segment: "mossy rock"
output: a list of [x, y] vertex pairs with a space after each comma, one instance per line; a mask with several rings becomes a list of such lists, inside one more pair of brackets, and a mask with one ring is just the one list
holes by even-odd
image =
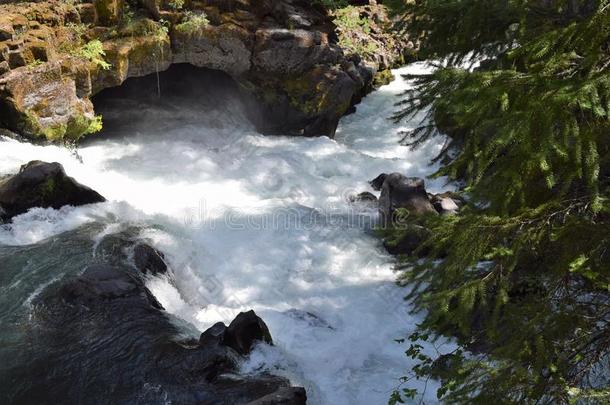
[[380, 87], [388, 84], [392, 82], [395, 78], [391, 70], [388, 69], [377, 72], [374, 77], [373, 84], [375, 88], [379, 88]]

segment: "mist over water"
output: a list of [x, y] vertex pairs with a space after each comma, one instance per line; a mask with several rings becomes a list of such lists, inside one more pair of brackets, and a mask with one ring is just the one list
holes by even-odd
[[[173, 274], [171, 278], [151, 278], [148, 286], [167, 311], [202, 331], [218, 321], [229, 323], [240, 311], [254, 309], [268, 324], [276, 346], [259, 346], [243, 366], [243, 371], [256, 373], [266, 369], [289, 377], [295, 385], [304, 385], [311, 404], [383, 404], [411, 364], [404, 354], [405, 346], [393, 342], [408, 335], [420, 318], [408, 314], [409, 306], [401, 299], [407, 291], [394, 285], [393, 258], [387, 254], [371, 230], [377, 215], [375, 208], [348, 203], [349, 195], [371, 190], [367, 182], [382, 172], [399, 172], [423, 178], [435, 170], [428, 163], [442, 147], [442, 138], [414, 152], [399, 144], [401, 130], [417, 127], [418, 121], [396, 124], [389, 120], [398, 95], [410, 86], [399, 74], [425, 71], [424, 64], [414, 64], [396, 71], [397, 80], [365, 98], [356, 113], [342, 119], [335, 139], [262, 136], [251, 126], [235, 89], [221, 77], [209, 77], [206, 83], [192, 83], [181, 89], [166, 83], [160, 100], [156, 98], [157, 87], [140, 81], [133, 88], [145, 86], [145, 97], [111, 92], [99, 101], [98, 109], [104, 115], [105, 131], [78, 148], [78, 155], [58, 146], [39, 146], [0, 138], [0, 175], [13, 172], [29, 160], [60, 161], [68, 174], [106, 197], [109, 202], [76, 208], [35, 209], [14, 219], [13, 224], [0, 226], [0, 246], [16, 246], [27, 255], [26, 247], [67, 231], [89, 227], [94, 248], [84, 244], [93, 258], [96, 241], [107, 235], [134, 228], [154, 246], [165, 253]], [[2, 294], [16, 294], [23, 303], [43, 285], [64, 276], [62, 272], [19, 286], [2, 286]], [[58, 250], [52, 256], [33, 257], [28, 265], [18, 260], [10, 262], [25, 274], [33, 261], [61, 262], [61, 256], [74, 253]], [[442, 191], [443, 181], [426, 182], [430, 192]], [[433, 382], [428, 383], [427, 402], [435, 402]]]

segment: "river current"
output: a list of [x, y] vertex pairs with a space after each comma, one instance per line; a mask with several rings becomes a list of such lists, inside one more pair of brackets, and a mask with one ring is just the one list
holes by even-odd
[[[408, 335], [420, 318], [410, 315], [404, 289], [395, 286], [394, 258], [387, 254], [372, 230], [377, 215], [375, 207], [350, 203], [349, 196], [364, 191], [373, 192], [367, 182], [383, 172], [398, 172], [423, 178], [435, 170], [429, 163], [442, 147], [442, 139], [434, 140], [414, 152], [399, 144], [400, 131], [415, 127], [418, 120], [396, 124], [389, 120], [398, 96], [411, 85], [399, 75], [425, 71], [426, 66], [417, 62], [394, 72], [398, 79], [365, 98], [355, 113], [342, 119], [335, 139], [259, 135], [243, 116], [238, 100], [225, 100], [209, 110], [171, 97], [161, 103], [116, 103], [104, 113], [107, 129], [74, 151], [55, 146], [38, 146], [0, 137], [0, 175], [14, 172], [29, 160], [59, 161], [71, 177], [103, 194], [109, 202], [75, 208], [33, 209], [0, 228], [0, 255], [11, 276], [5, 276], [0, 289], [3, 323], [17, 310], [26, 313], [30, 301], [46, 286], [71, 274], [65, 264], [75, 262], [80, 270], [96, 253], [96, 241], [107, 235], [130, 230], [166, 254], [172, 277], [149, 278], [148, 287], [166, 309], [196, 334], [220, 320], [228, 324], [240, 311], [253, 309], [267, 322], [276, 346], [260, 345], [242, 366], [243, 372], [273, 371], [306, 388], [310, 404], [384, 404], [412, 363], [404, 354], [406, 347], [393, 341]], [[52, 238], [85, 229], [89, 243], [65, 243], [65, 249], [31, 250]], [[435, 401], [435, 385], [430, 381], [425, 395], [427, 404]], [[443, 181], [426, 181], [430, 192], [443, 191]], [[202, 89], [201, 98], [211, 97], [207, 104], [216, 104], [215, 95]], [[14, 340], [5, 337], [0, 339], [7, 345]]]

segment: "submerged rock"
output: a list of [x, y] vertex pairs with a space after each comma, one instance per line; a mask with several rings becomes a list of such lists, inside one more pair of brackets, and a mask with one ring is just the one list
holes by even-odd
[[270, 337], [264, 322], [251, 311], [239, 315], [229, 328], [216, 325], [204, 332], [200, 341], [179, 337], [182, 333], [144, 284], [142, 273], [131, 270], [129, 266], [98, 264], [87, 267], [81, 275], [51, 284], [33, 301], [28, 323], [28, 343], [20, 353], [24, 361], [12, 363], [10, 370], [0, 369], [0, 377], [8, 383], [0, 393], [2, 403], [72, 403], [95, 404], [130, 403], [163, 404], [168, 402], [187, 404], [305, 404], [306, 397], [303, 389], [292, 387], [287, 379], [269, 374], [239, 375], [240, 353], [227, 343], [225, 335], [230, 336], [241, 352], [247, 352], [255, 339], [269, 341]]
[[49, 163], [38, 161], [32, 161], [22, 166], [17, 174], [0, 180], [0, 219], [6, 221], [17, 215], [23, 214], [30, 209], [36, 207], [57, 209], [66, 205], [78, 206], [93, 203], [103, 202], [106, 200], [99, 193], [77, 182], [66, 174], [62, 166], [58, 163]]
[[137, 269], [146, 274], [148, 273], [154, 275], [165, 274], [167, 271], [167, 265], [165, 262], [165, 258], [164, 254], [146, 244], [140, 243], [135, 246], [134, 251], [134, 260]]
[[294, 308], [288, 310], [282, 313], [296, 320], [304, 322], [311, 327], [325, 328], [329, 329], [334, 330], [333, 326], [331, 326], [328, 322], [312, 312], [295, 309]]
[[301, 387], [285, 387], [254, 401], [248, 403], [247, 405], [305, 405], [307, 400], [305, 389]]

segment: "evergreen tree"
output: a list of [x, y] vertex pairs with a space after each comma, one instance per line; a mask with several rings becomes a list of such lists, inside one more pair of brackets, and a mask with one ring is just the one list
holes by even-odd
[[[610, 85], [610, 2], [585, 0], [420, 0], [404, 2], [394, 0], [391, 5], [403, 16], [400, 27], [412, 38], [419, 38], [422, 57], [443, 61], [432, 74], [408, 77], [416, 82], [415, 90], [407, 93], [395, 118], [400, 121], [426, 109], [434, 125], [425, 125], [405, 135], [405, 142], [415, 148], [435, 134], [437, 126], [449, 135], [449, 141], [437, 159], [443, 166], [436, 174], [462, 184], [469, 203], [459, 216], [422, 219], [433, 235], [416, 253], [427, 252], [426, 258], [408, 257], [402, 264], [401, 282], [413, 287], [408, 297], [427, 317], [412, 336], [408, 355], [421, 361], [404, 380], [434, 377], [443, 381], [437, 396], [450, 403], [571, 403], [610, 403]], [[417, 340], [433, 335], [455, 336], [468, 353], [459, 350], [435, 360], [423, 354]], [[417, 394], [409, 388], [399, 389], [391, 397], [394, 404]], [[400, 239], [409, 228], [390, 230], [391, 238]]]

